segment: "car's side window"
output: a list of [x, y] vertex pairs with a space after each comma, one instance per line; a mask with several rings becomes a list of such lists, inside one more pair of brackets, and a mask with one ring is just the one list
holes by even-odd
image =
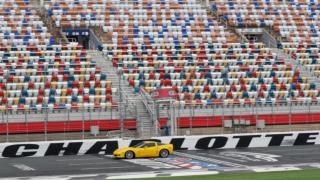
[[144, 147], [154, 147], [155, 145], [155, 143], [147, 143], [147, 145], [146, 143]]

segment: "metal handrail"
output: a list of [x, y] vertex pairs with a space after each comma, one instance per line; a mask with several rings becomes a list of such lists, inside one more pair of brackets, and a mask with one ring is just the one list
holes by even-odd
[[140, 93], [143, 98], [142, 97], [142, 101], [147, 109], [147, 110], [152, 116], [154, 113], [154, 111], [151, 107], [150, 109], [149, 102], [152, 101], [151, 97], [147, 94], [143, 88], [140, 88]]
[[[143, 102], [145, 105], [149, 113], [150, 115], [151, 113], [153, 123], [155, 123], [155, 135], [159, 135], [159, 132], [161, 128], [161, 126], [160, 122], [157, 118], [155, 103], [156, 103], [148, 93], [142, 88], [140, 88], [140, 94], [141, 94], [143, 98]], [[150, 107], [151, 106], [153, 107]]]

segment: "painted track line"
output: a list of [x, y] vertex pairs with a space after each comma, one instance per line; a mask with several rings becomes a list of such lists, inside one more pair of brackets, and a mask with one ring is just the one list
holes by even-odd
[[248, 161], [237, 159], [230, 157], [220, 155], [216, 155], [207, 153], [198, 153], [206, 156], [207, 156], [219, 158], [224, 159], [235, 161], [240, 162], [246, 162]]
[[104, 158], [100, 158], [96, 157], [98, 158], [86, 158], [72, 159], [67, 159], [69, 158], [63, 159], [57, 159], [56, 161], [60, 162], [61, 160], [61, 162], [70, 161], [84, 161], [97, 160], [101, 160]]
[[105, 174], [80, 174], [78, 175], [62, 175], [44, 176], [28, 176], [22, 177], [4, 178], [0, 178], [0, 180], [66, 180], [83, 179], [95, 179], [93, 178], [98, 177]]
[[75, 166], [90, 165], [105, 165], [116, 164], [120, 164], [117, 162], [95, 162], [91, 163], [71, 163], [67, 165], [71, 166]]
[[257, 167], [250, 169], [253, 170], [255, 172], [273, 172], [286, 171], [301, 170], [301, 168], [295, 167]]
[[157, 177], [157, 174], [134, 174], [130, 175], [126, 175], [112, 176], [110, 176], [105, 179], [130, 179], [145, 178], [152, 178]]
[[117, 169], [132, 168], [136, 166], [114, 166], [112, 167], [96, 167], [82, 168], [79, 170], [104, 170], [113, 169]]
[[20, 170], [25, 171], [35, 171], [35, 169], [31, 167], [24, 164], [12, 164], [12, 166]]
[[158, 161], [153, 160], [155, 159], [130, 159], [132, 160], [124, 159], [126, 160], [122, 160], [128, 162], [142, 166], [143, 166], [154, 169], [177, 169], [181, 168], [181, 167], [170, 164], [164, 162]]
[[107, 179], [105, 180], [114, 179], [129, 179], [144, 178], [165, 177], [176, 177], [181, 176], [202, 175], [215, 175], [220, 173], [218, 171], [214, 171], [192, 170], [164, 170], [162, 171], [145, 171], [121, 173], [122, 174], [116, 173], [108, 173], [88, 174], [66, 175], [44, 176], [35, 176], [23, 177], [7, 178], [4, 180], [35, 180], [42, 179], [63, 180], [84, 179]]
[[110, 176], [105, 179], [131, 179], [142, 178], [146, 178], [165, 177], [180, 177], [185, 176], [204, 175], [215, 175], [220, 173], [217, 171], [187, 171], [183, 170], [185, 171], [180, 171], [162, 172], [155, 172], [149, 173], [151, 172], [144, 172], [143, 174], [139, 173], [140, 174], [134, 173], [130, 174], [120, 175]]
[[213, 163], [222, 165], [234, 167], [238, 167], [247, 168], [248, 166], [236, 163], [234, 163], [226, 161], [210, 158], [196, 155], [194, 155], [186, 153], [176, 152], [173, 154], [180, 156], [189, 158], [199, 160], [201, 161]]
[[201, 172], [181, 172], [171, 173], [171, 176], [187, 176], [202, 175], [212, 175], [219, 174], [219, 172], [217, 171], [205, 171]]
[[268, 152], [288, 152], [293, 151], [291, 152], [298, 151], [305, 151], [303, 152], [309, 151], [313, 151], [320, 150], [320, 148], [296, 148], [294, 149], [290, 149], [290, 151], [287, 149], [280, 149], [268, 150]]

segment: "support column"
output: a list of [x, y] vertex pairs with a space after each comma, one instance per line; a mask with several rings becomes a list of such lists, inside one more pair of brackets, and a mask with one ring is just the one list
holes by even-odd
[[175, 112], [174, 101], [170, 101], [170, 107], [169, 105], [170, 109], [170, 135], [172, 136], [176, 135], [177, 129], [177, 125], [176, 121]]
[[153, 101], [153, 109], [152, 118], [154, 125], [155, 130], [155, 134], [153, 135], [158, 136], [159, 136], [159, 128], [160, 130], [159, 123], [159, 104], [155, 102], [157, 101]]

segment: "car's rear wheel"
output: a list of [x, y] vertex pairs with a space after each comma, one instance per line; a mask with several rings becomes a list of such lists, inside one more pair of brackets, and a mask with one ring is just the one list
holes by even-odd
[[127, 151], [125, 154], [125, 158], [128, 159], [133, 159], [134, 157], [134, 153], [131, 151]]
[[164, 158], [168, 157], [169, 153], [168, 150], [164, 149], [163, 149], [159, 152], [159, 156], [162, 158]]

